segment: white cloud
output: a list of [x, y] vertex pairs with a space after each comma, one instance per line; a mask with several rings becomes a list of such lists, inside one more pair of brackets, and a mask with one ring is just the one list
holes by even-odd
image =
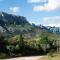
[[9, 8], [12, 14], [16, 14], [20, 12], [20, 7], [16, 6], [15, 7], [11, 7]]
[[46, 17], [42, 19], [45, 21], [54, 21], [52, 22], [57, 21], [55, 22], [60, 22], [60, 16], [54, 16], [50, 17]]
[[50, 17], [47, 17], [43, 18], [43, 22], [45, 26], [53, 26], [60, 27], [60, 16], [54, 16]]
[[26, 0], [30, 3], [37, 3], [42, 2], [46, 2], [48, 0]]
[[48, 26], [55, 27], [53, 26], [57, 27], [60, 27], [60, 24], [46, 24], [43, 26]]
[[48, 3], [45, 3], [42, 7], [41, 5], [37, 6], [37, 5], [33, 7], [33, 10], [36, 11], [49, 11], [54, 10], [60, 8], [60, 0], [48, 0]]

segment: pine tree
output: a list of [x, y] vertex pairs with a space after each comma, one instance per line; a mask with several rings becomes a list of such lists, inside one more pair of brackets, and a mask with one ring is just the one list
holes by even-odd
[[19, 41], [19, 45], [22, 49], [24, 46], [24, 39], [22, 35], [21, 33]]

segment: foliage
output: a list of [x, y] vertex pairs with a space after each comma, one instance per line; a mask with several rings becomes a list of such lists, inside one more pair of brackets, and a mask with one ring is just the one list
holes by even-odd
[[[5, 38], [2, 38], [2, 37], [0, 38], [1, 41], [0, 42], [4, 42], [2, 44], [4, 44], [2, 46], [4, 45], [5, 48], [4, 48], [4, 51], [9, 57], [17, 57], [17, 56], [28, 56], [28, 55], [43, 55], [43, 54], [47, 54], [46, 50], [47, 51], [47, 48], [49, 50], [48, 53], [50, 53], [50, 55], [53, 55], [51, 53], [53, 48], [54, 49], [54, 45], [53, 42], [55, 43], [54, 41], [48, 38], [48, 36], [47, 35], [43, 35], [37, 38], [33, 38], [28, 40], [26, 38], [25, 39], [23, 34], [20, 34], [20, 35], [15, 36], [8, 39], [8, 40], [5, 40]], [[49, 45], [49, 47], [46, 46]], [[8, 52], [6, 52], [7, 50]], [[3, 40], [2, 39], [3, 39]], [[6, 49], [6, 50], [5, 50]]]
[[0, 53], [0, 59], [3, 59], [9, 57], [6, 53]]
[[38, 60], [60, 60], [60, 55], [59, 54], [55, 54], [55, 56], [54, 57], [48, 56], [44, 56]]
[[5, 38], [3, 35], [0, 35], [0, 52], [7, 52], [6, 45], [7, 41], [6, 43]]

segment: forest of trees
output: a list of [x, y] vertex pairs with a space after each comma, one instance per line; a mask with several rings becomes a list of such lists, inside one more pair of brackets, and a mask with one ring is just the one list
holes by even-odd
[[[52, 51], [54, 52], [57, 51], [57, 45], [56, 40], [52, 40], [48, 39], [48, 36], [47, 35], [43, 36], [43, 35], [39, 37], [41, 38], [37, 41], [38, 40], [25, 40], [23, 36], [23, 34], [21, 34], [17, 37], [8, 39], [2, 35], [0, 35], [0, 58], [6, 58], [15, 57], [24, 56], [37, 55], [44, 55]], [[59, 53], [59, 50], [58, 51]]]

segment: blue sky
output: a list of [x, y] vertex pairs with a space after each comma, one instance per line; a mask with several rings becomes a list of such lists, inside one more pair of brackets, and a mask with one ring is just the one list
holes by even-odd
[[45, 25], [45, 26], [49, 25], [47, 26], [59, 26], [60, 28], [60, 0], [0, 0], [0, 11], [2, 11], [12, 14], [23, 16], [25, 16], [30, 23], [41, 24]]

